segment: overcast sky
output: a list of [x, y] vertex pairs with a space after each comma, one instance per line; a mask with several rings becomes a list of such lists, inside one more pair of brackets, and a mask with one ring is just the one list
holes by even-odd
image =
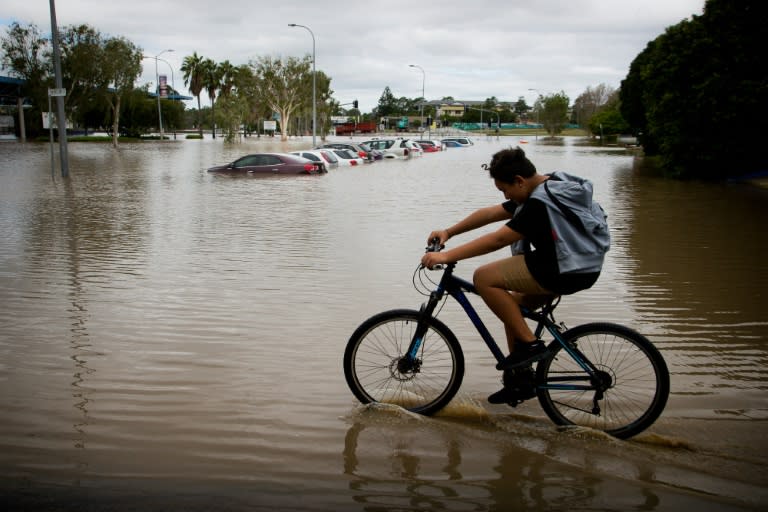
[[[544, 95], [564, 91], [573, 102], [587, 87], [603, 83], [618, 88], [635, 56], [668, 27], [702, 12], [705, 0], [450, 0], [417, 2], [393, 0], [379, 2], [298, 0], [55, 0], [58, 25], [87, 24], [110, 36], [124, 36], [152, 56], [171, 48], [159, 57], [171, 65], [159, 61], [159, 72], [173, 79], [178, 90], [188, 95], [180, 69], [184, 57], [196, 51], [201, 56], [240, 65], [261, 56], [300, 57], [312, 54], [312, 36], [307, 29], [287, 26], [292, 23], [308, 26], [315, 38], [316, 66], [330, 77], [335, 99], [344, 104], [358, 99], [363, 113], [373, 110], [387, 85], [396, 97], [420, 98], [423, 84], [427, 100], [451, 96], [458, 100], [484, 100], [493, 95], [501, 101], [516, 101], [521, 95], [532, 105], [538, 92]], [[3, 32], [11, 22], [34, 23], [45, 33], [50, 33], [50, 4], [41, 0], [0, 0], [0, 28]], [[155, 81], [154, 61], [147, 59], [138, 85]]]

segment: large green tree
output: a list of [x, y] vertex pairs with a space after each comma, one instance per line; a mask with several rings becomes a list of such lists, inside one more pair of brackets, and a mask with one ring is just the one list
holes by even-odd
[[254, 91], [258, 95], [257, 100], [267, 106], [280, 117], [281, 138], [284, 142], [288, 137], [288, 133], [294, 113], [303, 108], [309, 103], [311, 109], [312, 87], [311, 56], [300, 59], [291, 56], [284, 60], [270, 57], [262, 57], [251, 63], [254, 73], [255, 86]]
[[386, 86], [379, 99], [375, 112], [376, 116], [380, 118], [386, 117], [400, 113], [398, 103], [389, 86]]
[[567, 123], [568, 119], [569, 98], [562, 90], [561, 92], [539, 97], [535, 107], [537, 111], [538, 120], [544, 127], [550, 136], [554, 136], [560, 134]]
[[253, 81], [253, 74], [249, 66], [243, 65], [235, 67], [228, 61], [224, 61], [219, 66], [221, 78], [220, 93], [217, 102], [218, 107], [217, 122], [221, 127], [226, 141], [232, 142], [238, 134], [240, 126], [248, 121], [250, 111], [249, 104], [249, 95], [253, 93], [250, 85]]
[[134, 89], [134, 85], [141, 72], [141, 64], [143, 53], [141, 49], [123, 37], [114, 37], [105, 41], [98, 56], [97, 61], [101, 68], [99, 88], [99, 92], [111, 108], [112, 120], [113, 147], [117, 147], [119, 134], [121, 103], [124, 97]]
[[102, 70], [97, 57], [101, 52], [105, 43], [101, 33], [94, 28], [87, 25], [73, 25], [64, 28], [60, 37], [62, 58], [62, 76], [63, 84], [67, 91], [65, 103], [69, 118], [74, 122], [88, 127], [87, 117], [83, 114], [98, 100], [98, 86], [101, 79]]
[[514, 104], [512, 110], [517, 116], [522, 117], [527, 119], [528, 113], [531, 109], [527, 104], [526, 100], [523, 96], [519, 96], [518, 100]]
[[702, 14], [670, 27], [652, 42], [635, 58], [621, 87], [621, 112], [635, 131], [647, 155], [658, 155], [665, 171], [671, 176], [716, 179], [743, 175], [768, 169], [768, 162], [762, 147], [762, 128], [768, 103], [768, 59], [761, 49], [765, 42], [765, 21], [768, 17], [768, 4], [762, 0], [707, 0]]
[[40, 114], [44, 107], [47, 111], [47, 90], [53, 85], [52, 78], [52, 64], [50, 44], [49, 40], [42, 35], [38, 27], [33, 24], [25, 26], [13, 21], [0, 42], [2, 50], [2, 64], [13, 75], [26, 81], [22, 87], [21, 93], [32, 101], [32, 112], [26, 118], [26, 125], [32, 134], [42, 130], [42, 118]]

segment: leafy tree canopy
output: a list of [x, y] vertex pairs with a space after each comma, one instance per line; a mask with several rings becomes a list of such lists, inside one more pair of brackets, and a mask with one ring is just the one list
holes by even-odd
[[658, 155], [665, 171], [673, 177], [719, 179], [744, 175], [768, 169], [765, 153], [762, 149], [762, 127], [765, 122], [765, 107], [768, 103], [768, 64], [765, 52], [759, 50], [765, 43], [765, 21], [768, 17], [768, 4], [762, 0], [706, 0], [703, 14], [670, 27], [652, 42], [635, 58], [621, 87], [621, 112], [635, 132], [647, 155]]
[[568, 110], [570, 101], [567, 95], [563, 91], [539, 98], [536, 103], [536, 108], [539, 112], [539, 122], [542, 123], [546, 131], [552, 136], [560, 134], [567, 123], [568, 119]]

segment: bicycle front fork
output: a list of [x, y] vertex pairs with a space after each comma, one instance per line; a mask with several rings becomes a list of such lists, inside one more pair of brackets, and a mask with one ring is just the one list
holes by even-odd
[[429, 300], [421, 306], [417, 325], [407, 351], [400, 361], [398, 367], [400, 371], [417, 371], [421, 361], [417, 357], [420, 350], [429, 326], [429, 320], [432, 316], [442, 295], [437, 291], [433, 291], [430, 295]]

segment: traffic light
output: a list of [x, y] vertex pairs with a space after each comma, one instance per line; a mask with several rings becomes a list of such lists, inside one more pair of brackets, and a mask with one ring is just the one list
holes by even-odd
[[353, 103], [353, 108], [357, 109], [358, 107], [358, 100], [354, 100]]

